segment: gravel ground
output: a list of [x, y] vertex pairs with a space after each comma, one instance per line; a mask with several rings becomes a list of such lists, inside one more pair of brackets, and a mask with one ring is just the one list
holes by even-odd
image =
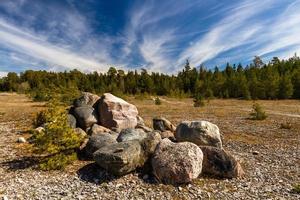
[[[295, 140], [295, 145], [285, 144], [271, 145], [251, 145], [240, 142], [229, 142], [225, 143], [225, 148], [230, 150], [236, 157], [240, 159], [245, 169], [247, 176], [241, 179], [221, 180], [209, 178], [200, 178], [196, 180], [191, 184], [177, 187], [156, 183], [152, 176], [138, 173], [130, 174], [120, 178], [113, 177], [100, 169], [93, 163], [79, 162], [73, 168], [78, 170], [47, 172], [40, 171], [30, 167], [31, 161], [30, 159], [22, 157], [22, 152], [18, 151], [19, 144], [15, 144], [16, 138], [20, 136], [14, 122], [9, 123], [0, 123], [0, 195], [9, 199], [299, 199], [300, 196], [291, 192], [292, 185], [298, 182], [300, 173], [299, 166], [299, 157], [300, 153], [299, 144], [299, 140]], [[258, 155], [253, 155], [253, 151], [257, 151]]]

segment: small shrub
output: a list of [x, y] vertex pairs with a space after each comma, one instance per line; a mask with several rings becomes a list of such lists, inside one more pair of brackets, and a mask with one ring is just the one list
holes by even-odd
[[70, 164], [76, 160], [77, 160], [77, 154], [74, 152], [70, 152], [72, 153], [60, 153], [56, 155], [54, 155], [50, 157], [45, 159], [41, 162], [39, 166], [41, 170], [47, 170], [45, 171], [54, 170], [59, 170], [63, 169], [69, 164]]
[[250, 119], [255, 120], [263, 120], [267, 118], [267, 116], [265, 112], [261, 106], [257, 103], [256, 103], [254, 104], [253, 105], [253, 110], [251, 114], [250, 112]]
[[159, 97], [156, 97], [155, 100], [155, 105], [161, 105], [162, 103]]
[[292, 190], [294, 193], [300, 194], [300, 184], [296, 184], [296, 186], [295, 184]]
[[285, 123], [281, 123], [280, 126], [281, 129], [291, 129], [292, 128], [292, 124], [288, 122], [283, 122]]
[[45, 124], [46, 122], [47, 124], [47, 111], [42, 111], [38, 112], [34, 121], [34, 125], [35, 127], [39, 127]]
[[205, 105], [204, 97], [201, 95], [196, 95], [196, 97], [194, 99], [194, 107], [204, 107]]
[[47, 158], [42, 161], [40, 165], [41, 169], [49, 170], [54, 169], [63, 169], [66, 165], [70, 163], [75, 159], [76, 151], [79, 147], [84, 138], [76, 133], [68, 124], [67, 113], [64, 106], [60, 105], [57, 101], [52, 101], [48, 103], [48, 109], [45, 111], [37, 115], [36, 124], [40, 124], [43, 123], [45, 130], [40, 132], [35, 131], [32, 137], [32, 140], [34, 147], [35, 152], [42, 154], [47, 155]]

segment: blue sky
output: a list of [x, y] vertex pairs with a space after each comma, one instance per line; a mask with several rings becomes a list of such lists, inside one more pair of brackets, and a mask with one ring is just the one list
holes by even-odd
[[167, 73], [175, 73], [182, 69], [186, 59], [190, 60], [192, 66], [203, 64], [208, 68], [214, 68], [215, 65], [222, 66], [227, 62], [249, 64], [255, 55], [260, 55], [266, 63], [274, 56], [286, 58], [300, 52], [300, 0], [175, 0], [73, 0], [0, 0], [0, 76], [10, 71], [20, 72], [29, 69], [42, 69], [54, 71], [70, 70], [75, 68], [85, 72], [97, 71], [104, 72], [112, 65], [125, 70], [145, 68], [151, 71], [157, 71]]

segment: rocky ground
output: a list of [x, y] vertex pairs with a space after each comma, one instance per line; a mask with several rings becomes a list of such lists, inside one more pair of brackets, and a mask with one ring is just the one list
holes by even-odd
[[[154, 106], [150, 101], [134, 101], [144, 118], [149, 121], [156, 114], [162, 114], [175, 123], [188, 118], [205, 119], [218, 125], [224, 136], [224, 148], [229, 151], [239, 159], [246, 173], [245, 178], [226, 180], [222, 180], [202, 177], [187, 185], [178, 186], [164, 185], [156, 182], [150, 174], [142, 174], [138, 172], [118, 178], [108, 174], [91, 162], [79, 161], [64, 171], [43, 172], [35, 169], [35, 158], [31, 156], [28, 144], [19, 144], [15, 142], [20, 135], [28, 138], [26, 131], [30, 126], [33, 113], [42, 108], [40, 104], [33, 103], [24, 97], [16, 95], [0, 95], [0, 195], [5, 199], [299, 199], [300, 195], [291, 192], [293, 185], [300, 182], [300, 117], [300, 101], [278, 101], [273, 104], [269, 102], [260, 102], [269, 110], [274, 110], [266, 121], [260, 122], [248, 120], [246, 110], [251, 108], [251, 102], [240, 101], [237, 107], [236, 101], [226, 100], [222, 101], [218, 100], [212, 102], [203, 110], [195, 110], [191, 105], [190, 100], [182, 100], [180, 105], [176, 100], [169, 99], [160, 106]], [[292, 129], [280, 129], [280, 123], [288, 121], [292, 124]]]

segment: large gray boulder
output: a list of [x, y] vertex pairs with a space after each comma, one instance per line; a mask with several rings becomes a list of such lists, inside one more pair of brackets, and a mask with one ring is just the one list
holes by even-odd
[[137, 140], [130, 140], [132, 141], [127, 141], [119, 143], [106, 146], [103, 147], [98, 150], [94, 153], [94, 159], [99, 166], [105, 169], [109, 172], [115, 175], [119, 176], [127, 174], [133, 171], [137, 168], [143, 166], [145, 162], [145, 158], [143, 156], [143, 151], [139, 141]]
[[120, 142], [134, 140], [138, 140], [140, 141], [144, 139], [149, 135], [143, 131], [144, 130], [138, 129], [126, 128], [128, 129], [123, 129], [120, 133], [117, 139], [118, 142]]
[[97, 117], [97, 113], [95, 109], [93, 107], [89, 106], [84, 106], [82, 107], [77, 107], [73, 109], [74, 116], [75, 116], [79, 127], [85, 130], [98, 122]]
[[182, 122], [178, 125], [176, 130], [175, 137], [178, 142], [182, 142], [186, 141], [191, 142], [200, 146], [213, 146], [215, 147], [222, 148], [222, 143], [220, 134], [219, 129], [216, 125], [206, 121], [186, 121]]
[[67, 119], [68, 119], [68, 123], [71, 128], [76, 128], [76, 122], [77, 124], [76, 119], [72, 114], [68, 114]]
[[82, 92], [82, 96], [77, 99], [74, 100], [73, 104], [75, 107], [90, 106], [95, 107], [96, 105], [96, 104], [100, 98], [99, 96], [88, 92]]
[[162, 131], [166, 131], [168, 130], [174, 132], [176, 128], [170, 121], [163, 117], [155, 117], [157, 118], [153, 118], [153, 126], [154, 130], [158, 130], [164, 132]]
[[226, 178], [235, 178], [240, 177], [244, 175], [244, 171], [239, 163], [230, 153], [225, 151], [225, 150], [214, 147], [208, 146], [200, 146], [204, 156], [203, 157], [203, 161], [202, 170], [203, 174], [211, 175], [215, 177]]
[[129, 173], [133, 171], [137, 168], [144, 168], [146, 164], [154, 152], [158, 143], [160, 142], [161, 138], [158, 133], [153, 132], [148, 134], [148, 137], [142, 140], [132, 140], [124, 141], [119, 143], [104, 147], [100, 149], [94, 153], [94, 159], [98, 165], [105, 169], [111, 173], [118, 176], [123, 175]]
[[108, 146], [114, 144], [118, 143], [117, 142], [114, 136], [109, 133], [101, 133], [103, 134], [98, 134], [90, 136], [90, 137], [84, 149], [85, 154], [87, 157], [88, 158], [93, 158], [93, 153], [99, 149], [103, 147]]
[[164, 139], [157, 145], [156, 149], [152, 158], [152, 162], [153, 172], [157, 179], [158, 179], [162, 182], [170, 184], [177, 184], [188, 183], [199, 176], [201, 172], [202, 168], [202, 164], [203, 156], [201, 149], [196, 145], [192, 143], [188, 142], [176, 143], [171, 142], [169, 139]]
[[100, 116], [100, 121], [101, 125], [110, 129], [113, 127], [116, 127], [121, 129], [130, 128], [135, 128], [137, 124], [137, 118], [138, 112], [137, 107], [127, 102], [122, 99], [115, 96], [109, 93], [105, 93], [101, 98], [99, 102], [98, 111], [98, 112]]

